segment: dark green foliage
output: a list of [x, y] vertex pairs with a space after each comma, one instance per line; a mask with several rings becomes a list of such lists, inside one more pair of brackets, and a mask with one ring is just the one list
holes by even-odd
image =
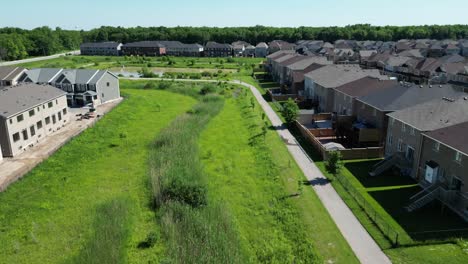
[[287, 102], [283, 104], [282, 113], [283, 116], [288, 124], [290, 124], [296, 120], [298, 114], [299, 108], [297, 104], [290, 98], [289, 98]]
[[342, 161], [342, 156], [340, 152], [338, 151], [332, 151], [328, 153], [328, 158], [325, 165], [327, 170], [330, 174], [335, 175], [339, 174], [343, 166]]
[[207, 84], [203, 85], [203, 86], [200, 91], [200, 94], [204, 95], [212, 93], [215, 93], [217, 91], [217, 87], [215, 85], [211, 84]]

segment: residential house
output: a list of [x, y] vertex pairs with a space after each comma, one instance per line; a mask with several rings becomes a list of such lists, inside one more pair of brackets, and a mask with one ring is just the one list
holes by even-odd
[[165, 47], [165, 55], [172, 56], [181, 56], [200, 57], [202, 54], [204, 49], [202, 45], [196, 44], [185, 44], [178, 41], [158, 41], [158, 43]]
[[439, 200], [444, 204], [462, 217], [466, 221], [468, 221], [468, 177], [467, 173], [468, 163], [468, 128], [468, 122], [464, 122], [456, 125], [444, 127], [430, 132], [422, 133], [422, 139], [421, 148], [418, 170], [416, 177], [427, 194], [436, 192], [435, 199]]
[[324, 57], [314, 56], [303, 56], [302, 59], [290, 64], [285, 67], [285, 72], [284, 72], [280, 83], [288, 86], [291, 94], [292, 93], [296, 94], [300, 91], [302, 93], [304, 89], [304, 74], [308, 73], [323, 66], [333, 64]]
[[2, 66], [4, 67], [0, 67], [0, 87], [16, 85], [18, 82], [19, 77], [26, 71], [26, 69], [21, 67], [16, 67]]
[[233, 51], [234, 56], [239, 57], [245, 56], [244, 55], [244, 54], [246, 47], [250, 45], [250, 44], [244, 41], [237, 41], [232, 43]]
[[270, 42], [268, 46], [269, 46], [269, 53], [272, 54], [278, 51], [283, 50], [291, 50], [295, 51], [296, 47], [296, 45], [285, 41], [279, 40], [275, 40], [271, 42]]
[[207, 57], [229, 57], [233, 56], [233, 47], [229, 44], [222, 44], [214, 42], [208, 42], [205, 47], [204, 53], [206, 58]]
[[268, 45], [264, 42], [259, 42], [255, 48], [255, 57], [262, 58], [267, 56], [268, 54]]
[[0, 148], [4, 157], [13, 157], [21, 153], [31, 147], [50, 134], [60, 129], [66, 124], [69, 119], [66, 96], [66, 92], [53, 87], [49, 85], [40, 85], [31, 83], [8, 87], [0, 89]]
[[125, 44], [121, 47], [122, 55], [135, 55], [144, 56], [159, 56], [166, 55], [166, 47], [158, 41], [141, 41], [139, 42], [127, 43]]
[[284, 56], [290, 55], [291, 54], [295, 54], [295, 51], [279, 51], [277, 52], [276, 52], [267, 56], [266, 58], [267, 60], [265, 64], [265, 69], [266, 71], [271, 73], [273, 68], [273, 64], [275, 60]]
[[302, 55], [299, 55], [295, 53], [286, 53], [286, 54], [279, 56], [274, 59], [271, 60], [271, 68], [270, 72], [272, 77], [274, 81], [279, 81], [280, 63], [287, 61], [293, 58], [298, 58]]
[[398, 82], [395, 80], [383, 79], [382, 77], [378, 78], [369, 76], [364, 77], [359, 79], [351, 82], [349, 82], [335, 88], [334, 91], [334, 104], [333, 111], [341, 115], [355, 116], [357, 115], [356, 104], [356, 98], [367, 95], [386, 89], [391, 88], [398, 85]]
[[369, 59], [372, 55], [377, 54], [377, 51], [375, 50], [360, 50], [359, 53], [359, 60], [361, 65], [367, 65]]
[[255, 54], [256, 50], [255, 46], [249, 44], [245, 49], [244, 54], [245, 57], [255, 57]]
[[32, 69], [23, 74], [19, 81], [25, 83], [49, 84], [66, 92], [67, 92], [67, 101], [69, 106], [84, 106], [89, 104], [98, 105], [120, 98], [120, 94], [119, 81], [117, 76], [105, 70], [71, 69]]
[[[405, 159], [403, 164], [398, 164], [403, 173], [415, 178], [419, 173], [420, 155], [422, 147], [422, 134], [468, 121], [468, 101], [465, 93], [459, 92], [449, 97], [438, 98], [421, 104], [414, 105], [410, 107], [388, 114], [389, 118], [385, 151], [387, 158], [398, 154]], [[443, 89], [443, 88], [434, 87], [433, 89]]]
[[461, 51], [461, 55], [465, 57], [468, 57], [468, 40], [463, 40], [465, 41], [461, 41], [459, 45]]
[[440, 42], [436, 42], [431, 45], [430, 46], [428, 52], [428, 57], [436, 58], [444, 56], [445, 51]]
[[446, 55], [456, 55], [460, 54], [460, 50], [461, 51], [459, 47], [455, 44], [447, 44], [444, 46], [445, 54]]
[[412, 106], [420, 104], [437, 99], [440, 99], [444, 97], [455, 98], [459, 97], [461, 93], [459, 89], [450, 85], [417, 85], [410, 83], [400, 82], [399, 84], [387, 89], [380, 90], [371, 94], [356, 98], [356, 103], [355, 107], [357, 120], [358, 122], [378, 129], [382, 132], [381, 142], [383, 145], [387, 136], [388, 117], [387, 114], [408, 108]]
[[119, 56], [121, 52], [122, 43], [112, 42], [101, 42], [99, 43], [84, 43], [80, 45], [80, 49], [81, 55], [85, 55], [94, 56], [98, 55], [103, 56]]
[[332, 61], [339, 64], [344, 63], [354, 63], [359, 62], [359, 53], [355, 53], [353, 49], [339, 48], [341, 49], [335, 48], [326, 54], [328, 60]]
[[377, 78], [388, 79], [388, 77], [380, 74], [378, 70], [363, 70], [357, 65], [328, 65], [305, 75], [305, 95], [307, 99], [311, 99], [318, 102], [318, 112], [332, 112], [334, 107], [334, 93], [333, 89], [340, 86], [367, 76], [373, 76]]

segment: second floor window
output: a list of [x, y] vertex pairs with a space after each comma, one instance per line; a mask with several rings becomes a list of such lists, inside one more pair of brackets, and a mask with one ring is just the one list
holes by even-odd
[[20, 122], [24, 120], [24, 118], [22, 114], [20, 115], [18, 115], [17, 118], [17, 122]]
[[456, 152], [455, 159], [455, 160], [457, 163], [461, 163], [462, 159], [462, 154], [460, 152]]
[[403, 149], [403, 143], [401, 139], [399, 139], [397, 149], [400, 153]]
[[434, 151], [438, 152], [440, 149], [440, 143], [439, 142], [435, 142], [434, 145], [434, 149], [433, 147]]

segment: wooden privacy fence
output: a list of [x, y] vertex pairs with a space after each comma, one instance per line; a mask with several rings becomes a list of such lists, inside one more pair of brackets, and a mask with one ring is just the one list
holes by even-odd
[[[334, 135], [334, 131], [330, 129], [308, 129], [298, 122], [296, 120], [296, 125], [299, 130], [301, 134], [321, 155], [324, 160], [327, 160], [329, 151], [323, 145], [320, 140], [320, 137], [328, 137]], [[362, 159], [368, 159], [379, 158], [383, 157], [384, 153], [383, 147], [371, 147], [367, 148], [354, 148], [341, 150], [337, 150], [341, 153], [343, 160]]]

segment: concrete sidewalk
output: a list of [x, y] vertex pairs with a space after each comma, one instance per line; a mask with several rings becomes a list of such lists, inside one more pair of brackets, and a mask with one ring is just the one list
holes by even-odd
[[[83, 109], [69, 109], [69, 114], [73, 115], [67, 125], [59, 130], [48, 136], [41, 141], [36, 145], [17, 156], [13, 158], [4, 158], [2, 162], [0, 162], [0, 192], [4, 191], [7, 187], [25, 175], [35, 167], [49, 157], [69, 141], [80, 134], [88, 128], [94, 125], [99, 119], [96, 118], [90, 119], [77, 120], [76, 114], [87, 112], [89, 110]], [[100, 115], [102, 116], [110, 111], [123, 100], [119, 99], [96, 107], [96, 115]]]
[[288, 141], [287, 147], [306, 177], [312, 184], [315, 191], [350, 246], [361, 263], [377, 264], [391, 263], [391, 261], [379, 247], [347, 206], [315, 164], [300, 146], [292, 134], [286, 128], [276, 113], [265, 100], [259, 91], [252, 85], [238, 81], [231, 82], [233, 83], [240, 84], [249, 88], [252, 92], [271, 121], [273, 126], [277, 127], [279, 135], [286, 141]]

